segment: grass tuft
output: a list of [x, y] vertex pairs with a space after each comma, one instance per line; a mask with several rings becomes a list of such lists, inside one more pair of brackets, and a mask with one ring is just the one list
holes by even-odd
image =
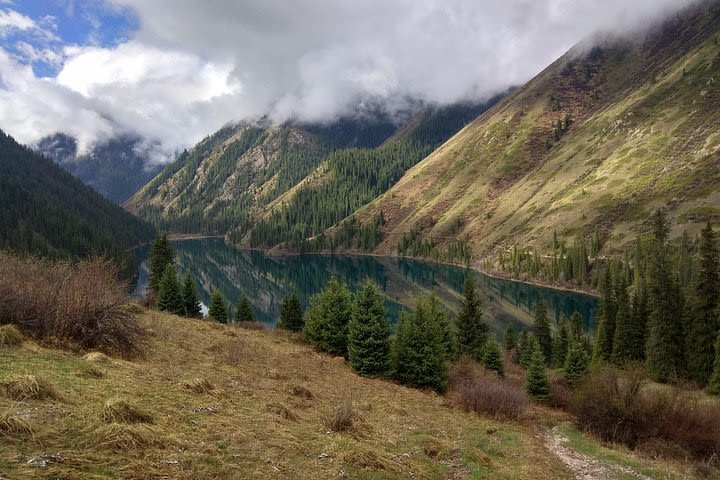
[[310, 400], [314, 399], [314, 395], [310, 390], [305, 387], [301, 386], [293, 386], [291, 390], [291, 394], [302, 399], [306, 400]]
[[94, 431], [91, 446], [97, 448], [111, 450], [124, 451], [133, 449], [152, 448], [164, 448], [168, 443], [165, 437], [155, 428], [148, 425], [140, 424], [129, 425], [125, 424], [113, 423], [99, 427]]
[[21, 345], [25, 339], [21, 332], [13, 325], [2, 325], [0, 328], [0, 346], [16, 347]]
[[281, 404], [277, 403], [270, 403], [265, 406], [265, 411], [279, 416], [285, 420], [292, 421], [298, 421], [298, 416], [294, 412], [285, 406]]
[[122, 399], [111, 399], [106, 402], [101, 413], [101, 418], [105, 423], [144, 424], [153, 424], [155, 421], [153, 416], [149, 413], [144, 411]]
[[222, 394], [222, 390], [218, 388], [215, 384], [204, 378], [194, 378], [181, 382], [181, 386], [187, 390], [197, 394], [203, 394], [218, 395]]
[[36, 400], [42, 400], [46, 399], [61, 400], [60, 394], [48, 380], [43, 377], [32, 375], [15, 375], [6, 378], [0, 381], [0, 395], [15, 401]]
[[0, 414], [0, 436], [14, 438], [28, 436], [32, 435], [32, 429], [27, 421], [19, 417], [8, 414]]
[[82, 358], [87, 361], [100, 364], [111, 364], [112, 360], [108, 356], [101, 352], [90, 352], [83, 356]]
[[327, 431], [339, 433], [350, 431], [354, 428], [354, 421], [357, 416], [354, 410], [352, 401], [346, 400], [331, 411], [323, 416], [323, 423]]
[[97, 367], [90, 365], [80, 367], [76, 370], [75, 375], [79, 377], [97, 379], [103, 378], [105, 374], [102, 370]]

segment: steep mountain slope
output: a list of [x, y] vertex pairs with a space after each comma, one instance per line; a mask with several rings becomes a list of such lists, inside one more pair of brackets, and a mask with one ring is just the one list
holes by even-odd
[[83, 257], [93, 253], [103, 253], [123, 262], [129, 261], [128, 248], [151, 239], [153, 235], [152, 227], [129, 214], [85, 185], [48, 159], [19, 144], [11, 137], [0, 131], [0, 206], [0, 248], [8, 248], [19, 252], [36, 253], [62, 257]]
[[61, 133], [43, 138], [35, 147], [37, 151], [46, 155], [58, 163], [66, 170], [108, 198], [119, 204], [125, 201], [141, 187], [157, 175], [161, 168], [159, 164], [149, 165], [147, 156], [149, 148], [141, 138], [134, 136], [121, 136], [96, 144], [89, 153], [78, 154], [76, 139]]
[[318, 234], [387, 189], [411, 166], [430, 152], [488, 106], [483, 104], [426, 109], [413, 116], [399, 129], [392, 119], [379, 115], [341, 119], [329, 124], [304, 124], [292, 122], [272, 127], [261, 123], [244, 123], [225, 127], [182, 155], [128, 201], [124, 206], [162, 229], [179, 232], [229, 233], [234, 242], [269, 248], [283, 242], [300, 249], [307, 238]]
[[[692, 234], [707, 217], [720, 221], [720, 33], [720, 4], [715, 1], [692, 7], [633, 39], [607, 38], [575, 47], [522, 88], [485, 113], [408, 172], [394, 187], [352, 217], [361, 227], [375, 224], [380, 212], [384, 220], [381, 241], [373, 251], [452, 257], [450, 250], [465, 248], [476, 258], [496, 258], [497, 249], [534, 244], [540, 250], [550, 251], [555, 229], [562, 239], [590, 236], [596, 229], [604, 234], [608, 251], [627, 245], [643, 229], [649, 210], [664, 207], [679, 230], [688, 229]], [[341, 236], [342, 228], [328, 231], [331, 237]]]

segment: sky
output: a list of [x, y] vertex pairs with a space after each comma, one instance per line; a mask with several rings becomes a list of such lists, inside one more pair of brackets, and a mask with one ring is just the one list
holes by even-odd
[[77, 138], [80, 151], [87, 151], [94, 143], [122, 134], [138, 134], [157, 147], [149, 162], [168, 162], [179, 149], [190, 147], [228, 122], [266, 117], [278, 122], [290, 119], [325, 122], [368, 105], [383, 105], [389, 115], [403, 110], [409, 100], [443, 104], [470, 99], [481, 100], [514, 85], [521, 85], [579, 42], [601, 32], [627, 33], [641, 28], [693, 2], [685, 0], [356, 0], [0, 0], [0, 127], [23, 143], [33, 144], [46, 135], [61, 132]]

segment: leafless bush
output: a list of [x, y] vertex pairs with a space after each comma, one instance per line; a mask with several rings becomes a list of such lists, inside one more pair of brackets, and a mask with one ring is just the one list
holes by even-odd
[[0, 317], [38, 339], [54, 339], [63, 341], [68, 347], [83, 349], [98, 349], [123, 356], [133, 356], [140, 352], [144, 333], [135, 315], [129, 310], [126, 285], [119, 281], [118, 268], [110, 260], [95, 258], [77, 263], [26, 258], [21, 258], [5, 252], [0, 252]]
[[468, 358], [464, 357], [457, 361], [450, 371], [450, 395], [461, 408], [470, 411], [500, 419], [508, 419], [517, 420], [524, 417], [530, 405], [530, 401], [522, 386], [516, 382], [502, 379], [484, 369]]

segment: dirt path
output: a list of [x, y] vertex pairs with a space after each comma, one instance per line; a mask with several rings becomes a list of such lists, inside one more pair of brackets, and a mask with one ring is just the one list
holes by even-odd
[[574, 450], [570, 447], [568, 438], [564, 436], [557, 426], [543, 434], [544, 439], [544, 443], [548, 450], [561, 459], [566, 466], [574, 473], [576, 479], [581, 480], [608, 480], [616, 478], [620, 475], [625, 476], [629, 475], [634, 476], [640, 480], [652, 480], [651, 478], [637, 472], [627, 467], [609, 464], [601, 462], [591, 456], [585, 455]]

